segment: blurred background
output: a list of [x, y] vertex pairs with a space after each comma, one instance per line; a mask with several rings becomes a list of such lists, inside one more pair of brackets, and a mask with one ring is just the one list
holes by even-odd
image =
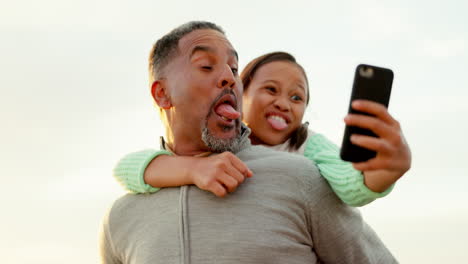
[[99, 258], [97, 246], [99, 225], [103, 215], [115, 199], [124, 193], [112, 177], [112, 166], [126, 153], [147, 148], [159, 148], [158, 138], [164, 132], [149, 94], [147, 71], [147, 56], [154, 41], [173, 28], [189, 20], [206, 20], [221, 24], [240, 56], [240, 66], [266, 52], [282, 50], [292, 53], [305, 68], [310, 82], [311, 100], [305, 119], [311, 123], [311, 128], [326, 135], [340, 145], [355, 66], [361, 62], [391, 68], [395, 75], [389, 111], [400, 121], [413, 153], [413, 168], [400, 180], [391, 195], [361, 209], [366, 219], [401, 263], [456, 263], [468, 258], [466, 239], [468, 235], [468, 207], [467, 203], [468, 161], [466, 136], [468, 132], [468, 81], [466, 75], [468, 67], [468, 1], [374, 1], [366, 0], [344, 1], [164, 1], [19, 0], [2, 2], [0, 13], [0, 184], [0, 257], [3, 263], [25, 264], [78, 263], [97, 263]]

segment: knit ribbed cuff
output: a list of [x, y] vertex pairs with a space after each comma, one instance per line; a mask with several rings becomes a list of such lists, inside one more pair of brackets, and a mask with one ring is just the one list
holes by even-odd
[[334, 144], [320, 134], [315, 134], [308, 139], [304, 152], [304, 156], [315, 162], [321, 174], [327, 181], [333, 190], [342, 201], [348, 205], [357, 207], [365, 205], [377, 199], [388, 195], [393, 189], [394, 185], [390, 186], [386, 191], [380, 193], [370, 190], [364, 183], [364, 177], [362, 172], [355, 170], [351, 163], [342, 160], [339, 156], [339, 148]]
[[157, 192], [160, 188], [155, 188], [145, 183], [144, 178], [144, 173], [149, 163], [155, 158], [160, 155], [172, 155], [172, 153], [168, 151], [164, 150], [158, 150], [149, 149], [137, 152], [128, 154], [119, 161], [114, 169], [114, 176], [119, 183], [127, 190], [133, 193], [152, 193]]

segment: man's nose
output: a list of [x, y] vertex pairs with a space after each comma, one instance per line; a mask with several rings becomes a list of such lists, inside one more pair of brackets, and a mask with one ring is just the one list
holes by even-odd
[[218, 84], [218, 88], [224, 88], [226, 87], [233, 88], [235, 83], [235, 78], [231, 68], [229, 65], [226, 65], [221, 72], [219, 77]]
[[289, 111], [290, 109], [290, 105], [288, 99], [282, 96], [279, 97], [278, 96], [274, 102], [275, 109], [276, 108], [281, 111]]

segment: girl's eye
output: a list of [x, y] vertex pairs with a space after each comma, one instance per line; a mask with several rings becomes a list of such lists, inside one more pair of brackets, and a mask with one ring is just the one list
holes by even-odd
[[274, 87], [268, 86], [266, 87], [265, 88], [265, 89], [273, 93], [276, 92], [276, 88]]
[[212, 70], [212, 67], [210, 66], [202, 66], [201, 68], [205, 70]]
[[295, 101], [302, 101], [302, 97], [301, 97], [297, 95], [293, 95], [292, 97], [291, 95], [291, 99]]

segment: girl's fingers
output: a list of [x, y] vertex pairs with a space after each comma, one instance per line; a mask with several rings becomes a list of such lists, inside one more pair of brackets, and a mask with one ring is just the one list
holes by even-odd
[[216, 182], [213, 183], [209, 189], [212, 193], [219, 197], [223, 197], [227, 194], [227, 190], [221, 183], [216, 181]]
[[380, 138], [373, 137], [369, 136], [354, 134], [352, 134], [350, 139], [352, 143], [361, 147], [371, 150], [375, 151], [381, 154], [389, 154], [393, 153], [393, 147], [386, 141]]
[[352, 108], [359, 111], [367, 113], [373, 115], [389, 125], [397, 125], [398, 123], [389, 113], [386, 107], [383, 105], [379, 103], [367, 100], [354, 100], [352, 103]]
[[229, 152], [225, 152], [229, 159], [232, 165], [236, 169], [242, 174], [247, 177], [251, 177], [253, 174], [251, 170], [247, 167], [244, 162], [241, 161], [238, 157], [233, 154]]
[[345, 121], [346, 125], [358, 127], [371, 130], [380, 137], [388, 138], [392, 137], [395, 133], [395, 128], [394, 128], [386, 123], [375, 117], [363, 115], [355, 114], [350, 114], [345, 117], [344, 121]]
[[227, 188], [228, 192], [232, 192], [235, 191], [235, 190], [239, 184], [237, 180], [225, 173], [218, 177], [218, 181], [222, 184]]
[[246, 176], [243, 174], [238, 170], [235, 167], [231, 166], [227, 166], [225, 169], [225, 173], [229, 176], [236, 180], [238, 184], [242, 183], [245, 179]]

